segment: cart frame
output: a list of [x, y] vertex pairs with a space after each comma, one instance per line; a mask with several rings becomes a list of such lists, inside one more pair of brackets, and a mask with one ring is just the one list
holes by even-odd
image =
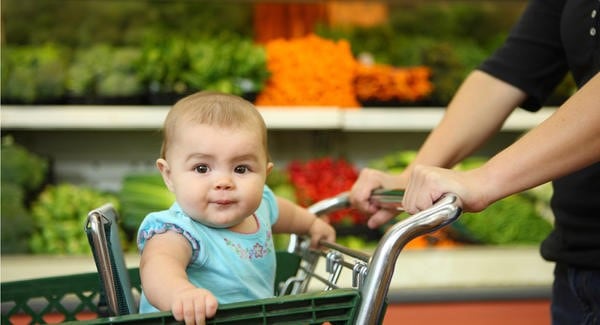
[[[405, 245], [415, 237], [437, 230], [455, 221], [461, 213], [460, 203], [456, 195], [447, 194], [428, 209], [408, 217], [389, 228], [381, 239], [372, 256], [334, 243], [321, 242], [326, 251], [316, 251], [308, 249], [308, 240], [291, 234], [287, 252], [278, 252], [278, 265], [276, 285], [278, 296], [259, 300], [220, 305], [214, 318], [207, 320], [207, 324], [262, 324], [285, 323], [320, 324], [327, 322], [334, 324], [381, 324], [385, 313], [386, 298], [398, 256]], [[10, 323], [10, 317], [16, 313], [32, 314], [32, 323], [43, 323], [43, 314], [54, 308], [66, 314], [66, 320], [74, 320], [77, 324], [176, 323], [170, 312], [137, 314], [137, 302], [132, 292], [140, 290], [138, 268], [127, 269], [124, 260], [116, 225], [118, 215], [110, 204], [90, 211], [85, 228], [89, 238], [98, 272], [95, 276], [100, 280], [99, 286], [87, 289], [81, 306], [76, 307], [75, 312], [87, 308], [94, 310], [91, 301], [96, 295], [100, 296], [96, 311], [101, 318], [87, 321], [79, 321], [65, 309], [52, 304], [39, 315], [27, 305], [24, 295], [17, 297], [17, 287], [28, 284], [25, 280], [12, 283], [2, 283], [2, 324]], [[318, 202], [308, 209], [318, 215], [349, 207], [348, 193], [343, 193], [335, 197]], [[376, 191], [371, 198], [400, 212], [403, 191]], [[343, 267], [352, 269], [353, 288], [339, 288], [336, 284]], [[316, 263], [321, 257], [325, 259], [328, 278], [315, 273]], [[325, 291], [309, 292], [308, 285], [311, 280], [324, 282]], [[64, 293], [55, 288], [55, 297], [52, 301], [61, 299]], [[56, 285], [58, 280], [71, 282], [67, 276], [59, 279], [50, 278]], [[5, 303], [13, 304], [5, 313]], [[344, 257], [354, 258], [354, 263], [350, 263]]]

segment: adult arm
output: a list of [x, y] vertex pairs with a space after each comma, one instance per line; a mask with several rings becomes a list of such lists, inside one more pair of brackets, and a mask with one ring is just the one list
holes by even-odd
[[481, 167], [470, 171], [460, 172], [421, 165], [414, 168], [408, 185], [404, 203], [405, 207], [411, 213], [427, 208], [442, 195], [449, 192], [456, 193], [462, 200], [463, 208], [467, 211], [480, 211], [492, 203], [507, 196], [536, 186], [586, 167], [600, 160], [600, 73], [598, 73], [546, 120], [526, 134], [512, 145], [493, 157]]
[[451, 167], [475, 151], [494, 134], [498, 132], [509, 115], [526, 96], [524, 92], [484, 72], [476, 70], [466, 78], [449, 104], [440, 124], [432, 131], [419, 151], [414, 161], [400, 175], [392, 175], [371, 169], [363, 169], [352, 189], [350, 199], [352, 204], [364, 213], [371, 215], [367, 225], [374, 228], [384, 223], [393, 217], [396, 213], [392, 211], [381, 209], [369, 201], [369, 197], [372, 191], [377, 188], [406, 188], [409, 176], [415, 165], [426, 165], [444, 167]]

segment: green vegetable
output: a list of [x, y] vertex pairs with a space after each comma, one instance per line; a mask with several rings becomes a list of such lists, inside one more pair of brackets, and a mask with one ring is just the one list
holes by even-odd
[[30, 246], [33, 253], [42, 254], [90, 254], [91, 252], [84, 228], [88, 212], [110, 201], [118, 210], [119, 205], [115, 196], [85, 187], [81, 187], [71, 184], [49, 185], [33, 203], [31, 213], [35, 221], [35, 230], [30, 240]]
[[141, 58], [137, 69], [141, 79], [151, 93], [174, 93], [181, 94], [188, 91], [187, 86], [183, 79], [183, 73], [189, 69], [189, 60], [187, 52], [187, 45], [185, 40], [175, 37], [166, 37], [148, 41], [143, 45]]
[[393, 153], [387, 155], [379, 159], [371, 161], [368, 166], [375, 169], [382, 170], [392, 172], [400, 172], [406, 168], [414, 159], [416, 156], [416, 151], [406, 150], [408, 151], [400, 151]]
[[141, 52], [139, 49], [130, 47], [120, 47], [113, 49], [110, 59], [110, 66], [108, 71], [99, 77], [97, 88], [98, 95], [110, 97], [129, 96], [142, 94], [143, 90], [141, 79], [135, 69], [141, 57]]
[[269, 75], [266, 64], [266, 51], [263, 46], [255, 44], [251, 39], [227, 34], [223, 34], [216, 37], [195, 41], [188, 46], [190, 70], [184, 73], [183, 77], [190, 88], [198, 90], [213, 90], [241, 95], [246, 93], [261, 91]]
[[167, 189], [159, 173], [150, 173], [146, 174], [134, 174], [128, 175], [123, 179], [122, 188], [119, 194], [122, 209], [121, 212], [123, 222], [123, 226], [128, 235], [133, 239], [137, 233], [137, 230], [143, 219], [148, 213], [167, 209], [174, 203], [175, 199], [174, 195]]
[[337, 243], [346, 247], [357, 250], [374, 249], [377, 245], [377, 241], [370, 241], [361, 236], [348, 235], [342, 236], [335, 240]]
[[480, 213], [465, 213], [458, 219], [457, 223], [463, 226], [475, 240], [485, 244], [501, 245], [510, 244], [538, 244], [549, 234], [552, 229], [552, 224], [540, 216], [534, 203], [523, 195], [514, 195], [508, 197], [493, 204]]
[[2, 48], [2, 97], [28, 104], [30, 103], [46, 101], [55, 101], [62, 98], [65, 92], [65, 84], [67, 64], [66, 55], [66, 51], [57, 45], [49, 44], [41, 46], [11, 46]]
[[46, 177], [48, 166], [47, 161], [39, 156], [30, 152], [24, 147], [15, 143], [13, 138], [9, 136], [2, 137], [1, 153], [1, 169], [2, 183], [12, 183], [22, 187], [25, 191], [31, 191], [39, 188]]
[[77, 96], [93, 97], [97, 95], [97, 87], [98, 79], [109, 71], [112, 47], [104, 44], [99, 44], [88, 48], [78, 49], [74, 54], [73, 62], [69, 66], [66, 86], [70, 95]]
[[296, 190], [291, 182], [288, 174], [284, 171], [279, 169], [273, 168], [270, 174], [268, 175], [266, 183], [277, 196], [285, 198], [293, 202], [296, 202]]
[[296, 190], [294, 186], [290, 184], [283, 184], [272, 188], [272, 189], [275, 195], [289, 200], [293, 202], [297, 201], [296, 200]]
[[17, 253], [29, 253], [28, 239], [33, 231], [33, 221], [27, 208], [30, 198], [34, 196], [46, 179], [48, 164], [46, 160], [30, 152], [26, 148], [15, 143], [13, 138], [5, 135], [2, 139], [1, 153], [1, 208], [1, 246], [2, 254]]
[[24, 200], [24, 193], [22, 188], [12, 183], [2, 182], [2, 194], [0, 195], [1, 203], [2, 220], [1, 235], [1, 248], [2, 254], [29, 253], [28, 239], [31, 235], [33, 228], [33, 220], [23, 204]]
[[67, 89], [71, 95], [84, 97], [91, 99], [98, 97], [113, 97], [139, 95], [143, 92], [142, 82], [141, 77], [136, 69], [141, 59], [141, 52], [139, 49], [130, 47], [116, 47], [104, 44], [100, 44], [84, 49], [78, 49], [75, 53], [74, 59], [68, 70]]

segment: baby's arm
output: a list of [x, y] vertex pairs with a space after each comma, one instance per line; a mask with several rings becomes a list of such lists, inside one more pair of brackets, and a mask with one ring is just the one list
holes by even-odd
[[189, 242], [182, 236], [172, 231], [168, 231], [161, 234], [157, 234], [147, 241], [143, 250], [140, 263], [140, 272], [143, 290], [150, 303], [160, 310], [171, 310], [175, 318], [179, 321], [183, 321], [187, 324], [204, 324], [204, 320], [215, 315], [218, 303], [213, 294], [205, 289], [195, 287], [188, 279], [186, 271], [192, 252]]
[[279, 217], [277, 221], [273, 226], [273, 233], [293, 233], [301, 235], [310, 235], [311, 239], [311, 246], [317, 248], [319, 240], [334, 242], [336, 238], [336, 234], [334, 228], [330, 225], [305, 209], [286, 199], [278, 197], [277, 198], [279, 210]]

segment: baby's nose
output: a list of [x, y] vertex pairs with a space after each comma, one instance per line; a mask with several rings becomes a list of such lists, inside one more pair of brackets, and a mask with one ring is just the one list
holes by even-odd
[[234, 185], [230, 178], [226, 177], [221, 177], [215, 184], [215, 188], [219, 190], [225, 190], [232, 189]]

